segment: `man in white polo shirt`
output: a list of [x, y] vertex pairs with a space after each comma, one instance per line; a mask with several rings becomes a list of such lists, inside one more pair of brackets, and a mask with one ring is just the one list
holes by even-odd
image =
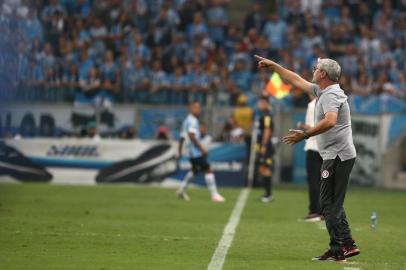
[[[305, 145], [304, 149], [306, 152], [306, 167], [308, 187], [309, 197], [309, 213], [305, 216], [304, 220], [310, 222], [318, 221], [322, 220], [322, 217], [320, 207], [320, 188], [321, 168], [323, 160], [318, 151], [317, 143], [315, 137], [311, 137], [305, 141]], [[305, 119], [305, 123], [298, 123], [298, 128], [306, 131], [315, 126], [314, 111], [315, 113], [316, 97], [313, 95], [309, 95], [312, 100], [308, 104]]]
[[298, 88], [317, 97], [315, 109], [315, 126], [307, 130], [290, 130], [288, 135], [283, 138], [283, 142], [287, 144], [294, 144], [300, 141], [317, 135], [316, 139], [320, 155], [323, 159], [320, 186], [320, 204], [330, 238], [330, 248], [323, 254], [314, 258], [312, 260], [345, 262], [346, 258], [358, 255], [360, 251], [353, 240], [343, 205], [351, 171], [355, 162], [356, 152], [352, 137], [352, 131], [349, 105], [345, 94], [338, 83], [341, 75], [341, 67], [336, 61], [328, 58], [318, 59], [317, 64], [314, 68], [312, 82], [307, 81], [295, 73], [266, 58], [257, 56], [259, 68], [270, 68], [279, 74], [282, 78]]

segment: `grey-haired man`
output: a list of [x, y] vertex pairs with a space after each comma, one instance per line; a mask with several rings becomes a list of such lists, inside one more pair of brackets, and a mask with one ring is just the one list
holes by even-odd
[[349, 104], [346, 96], [338, 84], [341, 73], [341, 67], [336, 61], [327, 58], [318, 60], [317, 64], [314, 68], [312, 82], [307, 81], [295, 73], [266, 58], [257, 56], [259, 68], [270, 68], [279, 74], [282, 78], [298, 88], [316, 95], [317, 99], [315, 110], [315, 126], [305, 130], [290, 130], [288, 135], [283, 138], [283, 142], [287, 144], [294, 144], [300, 141], [317, 135], [316, 139], [320, 154], [323, 159], [321, 171], [320, 196], [320, 207], [325, 220], [327, 229], [330, 236], [330, 249], [321, 256], [317, 256], [312, 260], [330, 260], [342, 262], [347, 258], [360, 254], [359, 250], [352, 238], [349, 226], [343, 206], [345, 196], [350, 174], [356, 158], [356, 151], [353, 143]]

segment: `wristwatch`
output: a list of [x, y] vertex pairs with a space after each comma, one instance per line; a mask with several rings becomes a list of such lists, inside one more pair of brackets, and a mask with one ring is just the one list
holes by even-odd
[[304, 138], [305, 140], [309, 139], [309, 136], [307, 132], [305, 131], [303, 131]]

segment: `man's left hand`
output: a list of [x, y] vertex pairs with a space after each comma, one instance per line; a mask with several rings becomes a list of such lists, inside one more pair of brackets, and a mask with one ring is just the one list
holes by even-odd
[[289, 133], [287, 136], [283, 137], [282, 141], [286, 144], [292, 145], [297, 143], [304, 139], [305, 135], [303, 130], [299, 130], [291, 129], [290, 128]]

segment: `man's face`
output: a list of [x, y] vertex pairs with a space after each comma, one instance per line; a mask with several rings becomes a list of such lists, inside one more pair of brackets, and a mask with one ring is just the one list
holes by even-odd
[[88, 128], [87, 133], [88, 131], [88, 136], [91, 137], [95, 136], [96, 134], [96, 129], [92, 127], [93, 128]]
[[322, 72], [325, 72], [320, 69], [319, 64], [318, 64], [313, 68], [313, 72], [312, 83], [316, 83], [320, 82], [320, 81], [322, 77]]
[[268, 105], [269, 106], [267, 101], [263, 99], [260, 99], [258, 103], [258, 108], [262, 111], [264, 111], [268, 109]]
[[191, 105], [191, 111], [193, 115], [198, 116], [200, 115], [201, 109], [200, 104], [196, 102], [192, 104]]

